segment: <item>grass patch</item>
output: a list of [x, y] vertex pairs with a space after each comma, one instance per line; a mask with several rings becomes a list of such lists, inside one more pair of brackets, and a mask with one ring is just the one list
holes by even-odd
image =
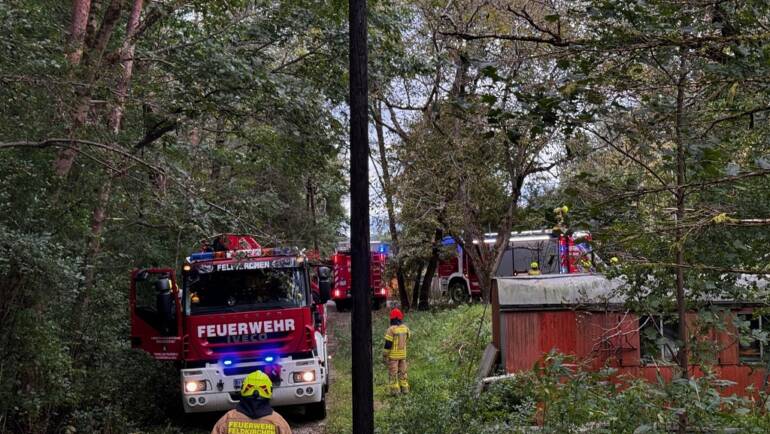
[[[387, 369], [382, 360], [383, 336], [389, 324], [388, 315], [389, 310], [385, 309], [373, 313], [373, 352], [375, 425], [377, 432], [409, 432], [420, 433], [444, 431], [445, 413], [458, 402], [455, 398], [461, 389], [471, 384], [484, 348], [490, 340], [490, 309], [479, 305], [468, 305], [449, 310], [436, 310], [424, 312], [410, 312], [405, 315], [405, 322], [414, 333], [408, 345], [409, 379], [412, 391], [409, 395], [390, 397], [387, 386]], [[352, 433], [352, 393], [350, 327], [348, 322], [336, 321], [329, 324], [338, 344], [332, 362], [334, 378], [327, 400], [328, 412], [326, 433]], [[478, 328], [484, 314], [480, 333]]]
[[351, 337], [350, 322], [337, 320], [328, 322], [329, 332], [335, 337], [337, 344], [331, 363], [331, 368], [333, 377], [327, 397], [327, 410], [326, 433], [339, 433], [352, 432], [352, 386]]

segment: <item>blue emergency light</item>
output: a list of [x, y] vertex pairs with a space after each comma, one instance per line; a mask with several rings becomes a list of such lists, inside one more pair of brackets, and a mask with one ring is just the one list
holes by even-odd
[[212, 252], [199, 252], [197, 253], [192, 253], [190, 256], [190, 261], [199, 261], [210, 260], [214, 259], [214, 253]]
[[226, 366], [231, 366], [233, 364], [233, 360], [229, 359], [224, 359], [222, 363]]
[[456, 244], [454, 237], [450, 236], [446, 236], [442, 238], [441, 242], [443, 246], [447, 246]]
[[380, 243], [378, 247], [378, 253], [380, 253], [387, 254], [389, 251], [389, 245], [384, 243]]
[[274, 357], [272, 356], [268, 356], [264, 358], [265, 362], [270, 363], [274, 361]]

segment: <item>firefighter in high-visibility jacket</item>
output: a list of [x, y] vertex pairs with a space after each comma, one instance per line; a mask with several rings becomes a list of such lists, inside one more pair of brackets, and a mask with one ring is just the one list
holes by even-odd
[[241, 386], [240, 399], [235, 409], [231, 410], [221, 417], [212, 430], [210, 434], [291, 434], [292, 430], [284, 418], [272, 409], [270, 402], [272, 395], [272, 381], [267, 374], [257, 370], [245, 377]]
[[407, 341], [411, 338], [411, 333], [409, 329], [403, 322], [403, 314], [399, 309], [395, 308], [390, 312], [390, 325], [385, 334], [384, 352], [383, 357], [388, 366], [389, 380], [389, 389], [392, 394], [405, 393], [409, 393], [409, 386], [407, 372]]

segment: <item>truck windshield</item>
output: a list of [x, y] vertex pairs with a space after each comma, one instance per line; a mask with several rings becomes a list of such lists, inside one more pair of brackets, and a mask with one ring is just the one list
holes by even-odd
[[304, 269], [299, 267], [290, 268], [268, 268], [251, 270], [223, 271], [204, 273], [193, 271], [187, 277], [185, 286], [186, 298], [191, 314], [231, 312], [278, 308], [300, 307], [306, 304], [307, 286]]

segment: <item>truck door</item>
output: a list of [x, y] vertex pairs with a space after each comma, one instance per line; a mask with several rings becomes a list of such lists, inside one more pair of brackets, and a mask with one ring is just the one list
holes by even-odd
[[151, 354], [154, 358], [164, 360], [180, 360], [182, 347], [182, 328], [181, 301], [179, 288], [175, 281], [173, 269], [143, 269], [132, 271], [129, 299], [131, 319], [131, 340], [132, 348], [139, 348]]

